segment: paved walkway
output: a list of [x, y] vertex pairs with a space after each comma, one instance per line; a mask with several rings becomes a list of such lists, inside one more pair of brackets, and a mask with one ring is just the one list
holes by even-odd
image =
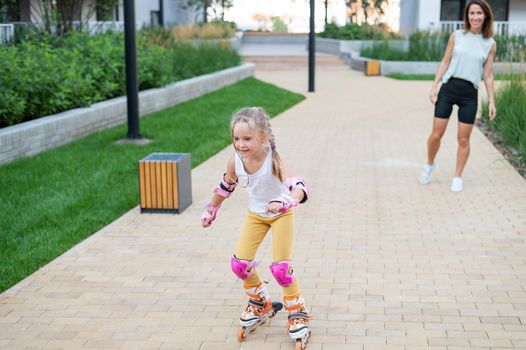
[[[432, 106], [426, 101], [430, 82], [404, 82], [378, 77], [367, 77], [343, 67], [317, 71], [316, 93], [272, 121], [279, 149], [296, 171], [307, 179], [313, 195], [310, 201], [298, 209], [294, 264], [307, 302], [314, 316], [311, 349], [387, 350], [461, 350], [526, 349], [526, 183], [477, 129], [473, 132], [472, 155], [465, 172], [465, 191], [455, 194], [448, 191], [454, 167], [456, 125], [450, 125], [437, 160], [438, 166], [432, 183], [423, 187], [416, 182], [425, 156], [425, 140], [431, 125]], [[236, 342], [237, 318], [245, 301], [240, 282], [231, 274], [229, 262], [246, 208], [245, 192], [240, 188], [221, 210], [211, 230], [199, 228], [199, 215], [231, 152], [229, 147], [192, 171], [194, 205], [181, 215], [140, 214], [137, 207], [0, 296], [0, 349], [9, 349], [257, 349], [294, 349], [285, 332], [286, 314], [278, 314], [269, 327], [262, 327], [241, 346]], [[307, 86], [306, 70], [260, 71], [256, 77], [304, 94]], [[262, 275], [269, 279], [270, 242], [268, 238], [261, 247]], [[276, 298], [281, 297], [275, 281], [268, 285]]]

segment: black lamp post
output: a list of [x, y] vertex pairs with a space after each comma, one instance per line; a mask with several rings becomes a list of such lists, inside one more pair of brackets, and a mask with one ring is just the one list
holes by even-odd
[[309, 75], [308, 92], [315, 92], [314, 82], [315, 68], [315, 19], [314, 21], [315, 15], [315, 4], [314, 0], [310, 0], [310, 20], [309, 43], [309, 63], [308, 61], [309, 69]]
[[126, 77], [127, 105], [128, 127], [128, 132], [126, 138], [131, 139], [140, 139], [141, 137], [139, 127], [139, 116], [138, 93], [137, 70], [136, 48], [135, 29], [135, 11], [134, 0], [124, 0], [124, 18], [125, 40], [125, 55]]

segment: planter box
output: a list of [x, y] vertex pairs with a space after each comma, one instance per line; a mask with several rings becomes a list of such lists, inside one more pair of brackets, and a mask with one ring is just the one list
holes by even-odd
[[[48, 149], [54, 148], [83, 137], [100, 130], [125, 123], [127, 119], [126, 96], [95, 103], [89, 107], [78, 108], [0, 129], [0, 164], [6, 163], [15, 159], [36, 154]], [[173, 83], [165, 87], [147, 90], [139, 92], [139, 112], [141, 116], [167, 108], [230, 85], [254, 75], [254, 64], [245, 63], [239, 66]]]

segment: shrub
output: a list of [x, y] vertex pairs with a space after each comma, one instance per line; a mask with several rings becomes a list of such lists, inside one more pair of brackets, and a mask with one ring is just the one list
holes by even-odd
[[495, 94], [495, 102], [497, 110], [497, 116], [493, 123], [489, 123], [488, 112], [488, 102], [484, 103], [482, 113], [488, 125], [499, 134], [505, 144], [516, 149], [524, 164], [526, 161], [526, 77], [523, 73], [519, 75], [514, 75], [497, 90]]
[[[365, 57], [388, 60], [421, 61], [440, 61], [442, 58], [449, 39], [450, 33], [444, 32], [417, 31], [409, 36], [409, 50], [406, 52], [391, 46], [385, 43], [376, 44], [373, 48], [366, 48], [361, 51], [361, 55]], [[517, 62], [525, 59], [526, 55], [526, 38], [523, 34], [513, 36], [494, 36], [497, 46], [496, 61]]]
[[[84, 33], [72, 32], [62, 38], [41, 35], [38, 42], [25, 41], [17, 45], [0, 47], [0, 114], [0, 128], [73, 108], [88, 106], [95, 102], [125, 94], [124, 38], [122, 33], [109, 33], [93, 36]], [[139, 33], [137, 51], [139, 90], [162, 86], [183, 79], [239, 65], [241, 59], [233, 49], [212, 45], [194, 47], [167, 40], [153, 40], [164, 35], [161, 31], [150, 30], [145, 33]], [[161, 41], [166, 45], [158, 45]]]
[[353, 23], [348, 23], [340, 27], [336, 23], [332, 22], [326, 24], [324, 31], [317, 35], [324, 38], [329, 38], [347, 40], [383, 40], [400, 38], [400, 36], [389, 29], [385, 24], [371, 25], [366, 24], [360, 25]]
[[235, 27], [229, 22], [213, 22], [197, 25], [182, 25], [173, 27], [169, 30], [175, 40], [180, 41], [190, 40], [197, 39], [218, 39], [229, 38], [233, 35], [235, 31]]
[[496, 35], [494, 38], [497, 44], [497, 52], [496, 54], [497, 60], [507, 62], [518, 62], [526, 60], [526, 35], [521, 35], [506, 36]]

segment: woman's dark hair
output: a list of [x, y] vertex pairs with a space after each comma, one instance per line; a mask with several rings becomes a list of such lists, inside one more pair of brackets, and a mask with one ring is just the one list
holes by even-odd
[[484, 38], [489, 38], [493, 36], [493, 24], [494, 18], [493, 13], [488, 3], [484, 0], [469, 0], [465, 8], [464, 15], [464, 30], [469, 31], [471, 27], [469, 22], [469, 18], [468, 16], [471, 5], [476, 5], [480, 6], [483, 11], [485, 16], [482, 29], [482, 34]]

